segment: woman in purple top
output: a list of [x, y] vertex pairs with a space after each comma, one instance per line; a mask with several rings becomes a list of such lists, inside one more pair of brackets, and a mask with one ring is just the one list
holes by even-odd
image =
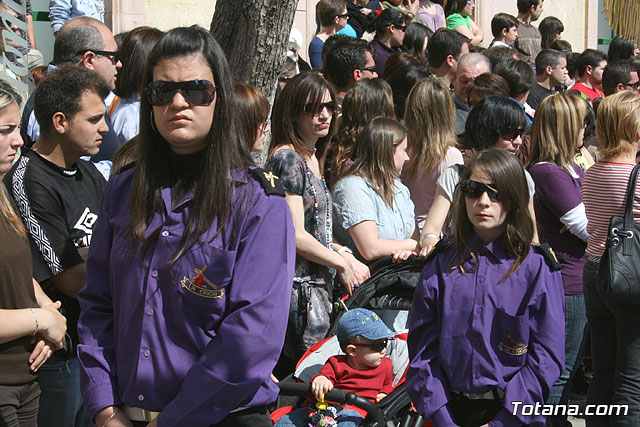
[[375, 32], [375, 39], [370, 43], [375, 52], [374, 56], [378, 75], [382, 77], [385, 64], [389, 56], [398, 50], [397, 48], [402, 45], [404, 38], [406, 28], [410, 19], [407, 15], [397, 10], [388, 8], [381, 11], [376, 11], [368, 15], [367, 27], [367, 31], [372, 33]]
[[442, 0], [420, 0], [417, 16], [420, 21], [423, 24], [434, 32], [441, 28], [446, 27], [444, 10], [442, 6]]
[[98, 426], [272, 426], [266, 406], [277, 398], [278, 389], [270, 377], [284, 342], [295, 259], [295, 233], [283, 191], [272, 174], [252, 166], [244, 141], [237, 131], [231, 74], [223, 51], [209, 32], [198, 26], [174, 28], [160, 40], [150, 54], [144, 78], [145, 95], [141, 100], [141, 119], [135, 165], [112, 178], [105, 188], [86, 267], [87, 283], [78, 296], [82, 309], [78, 325], [81, 343], [78, 347], [83, 398], [87, 411]]
[[[580, 365], [582, 355], [580, 350], [587, 321], [582, 286], [582, 274], [587, 258], [585, 251], [588, 237], [585, 207], [582, 201], [581, 187], [585, 172], [572, 161], [581, 144], [584, 134], [587, 109], [585, 101], [581, 97], [565, 94], [557, 94], [545, 98], [538, 106], [533, 123], [528, 169], [536, 185], [536, 192], [534, 196], [534, 205], [540, 240], [549, 244], [563, 267], [561, 271], [564, 285], [566, 336], [565, 352], [566, 358], [564, 370], [552, 390], [547, 403], [551, 404], [566, 403], [576, 365]], [[566, 425], [566, 416], [557, 415], [558, 421], [557, 425]]]
[[555, 265], [552, 255], [541, 247], [532, 244], [533, 224], [527, 208], [529, 196], [524, 171], [517, 158], [504, 150], [492, 149], [480, 153], [467, 165], [455, 192], [455, 234], [453, 240], [439, 243], [424, 269], [416, 287], [409, 325], [408, 345], [410, 366], [407, 372], [406, 388], [418, 412], [438, 426], [466, 425], [515, 426], [544, 423], [545, 417], [520, 406], [545, 402], [553, 383], [559, 376], [564, 363], [564, 321], [561, 274], [549, 267]]

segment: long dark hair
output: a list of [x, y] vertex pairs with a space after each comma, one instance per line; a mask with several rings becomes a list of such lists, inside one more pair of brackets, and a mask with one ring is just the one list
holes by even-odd
[[[272, 136], [269, 156], [281, 145], [291, 144], [296, 152], [302, 156], [307, 155], [304, 142], [297, 129], [296, 124], [307, 103], [316, 104], [321, 104], [326, 90], [330, 91], [331, 101], [335, 102], [335, 94], [332, 86], [318, 71], [304, 71], [294, 77], [287, 83], [275, 102], [271, 118], [271, 128]], [[327, 140], [333, 136], [337, 115], [334, 111], [327, 137], [321, 138]], [[319, 145], [324, 141], [318, 141]]]
[[165, 33], [156, 28], [144, 26], [135, 28], [127, 33], [123, 40], [120, 52], [122, 67], [118, 72], [117, 78], [115, 84], [115, 93], [122, 98], [129, 98], [136, 94], [142, 95], [143, 85], [143, 75], [148, 56], [155, 45]]
[[[516, 156], [504, 150], [498, 149], [491, 149], [479, 153], [465, 168], [461, 177], [460, 182], [469, 178], [474, 170], [482, 168], [491, 179], [500, 196], [500, 200], [506, 213], [505, 222], [504, 245], [507, 253], [516, 258], [513, 264], [500, 280], [504, 280], [520, 266], [528, 254], [534, 235], [533, 222], [528, 209], [529, 193], [525, 173], [523, 168]], [[473, 244], [474, 227], [468, 216], [466, 206], [466, 200], [458, 185], [454, 193], [453, 201], [455, 224], [455, 233], [454, 240], [457, 246], [457, 254], [451, 261], [451, 265], [462, 270], [462, 264], [470, 257], [477, 263], [477, 258]]]
[[[231, 74], [223, 51], [210, 33], [201, 27], [195, 25], [190, 27], [182, 27], [171, 30], [159, 41], [150, 54], [144, 77], [144, 86], [153, 81], [153, 70], [161, 60], [201, 54], [213, 73], [216, 90], [216, 101], [211, 128], [207, 137], [207, 144], [202, 153], [202, 166], [195, 172], [192, 209], [179, 244], [170, 261], [171, 266], [199, 240], [216, 220], [215, 238], [227, 224], [231, 208], [232, 182], [229, 178], [231, 171], [248, 166], [251, 162], [247, 151], [242, 144], [235, 122], [235, 108]], [[131, 200], [131, 222], [128, 233], [133, 240], [144, 241], [143, 251], [157, 239], [160, 229], [156, 230], [145, 240], [145, 232], [153, 216], [164, 209], [161, 191], [167, 168], [170, 151], [168, 143], [157, 131], [151, 120], [152, 107], [147, 97], [141, 96], [141, 114], [137, 164], [133, 176]]]

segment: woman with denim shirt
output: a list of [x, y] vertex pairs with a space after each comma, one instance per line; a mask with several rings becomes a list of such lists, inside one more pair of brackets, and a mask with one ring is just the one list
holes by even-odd
[[[413, 203], [410, 198], [408, 188], [400, 181], [399, 176], [404, 164], [409, 158], [407, 151], [406, 128], [394, 120], [378, 117], [365, 128], [355, 145], [354, 162], [334, 189], [334, 204], [338, 219], [336, 229], [337, 238], [357, 250], [357, 257], [369, 262], [383, 256], [392, 255], [395, 261], [404, 260], [418, 249], [417, 237], [419, 232], [416, 227]], [[340, 231], [347, 232], [340, 235]]]

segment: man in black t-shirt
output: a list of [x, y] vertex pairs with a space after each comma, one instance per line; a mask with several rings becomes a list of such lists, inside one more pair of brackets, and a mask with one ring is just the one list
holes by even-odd
[[527, 102], [535, 111], [540, 101], [553, 93], [555, 87], [561, 86], [568, 79], [567, 61], [564, 53], [553, 49], [545, 49], [540, 52], [535, 60], [536, 82], [531, 89], [527, 98]]
[[61, 301], [73, 347], [68, 354], [57, 353], [41, 368], [39, 380], [42, 391], [38, 421], [39, 426], [81, 426], [89, 423], [80, 396], [78, 367], [75, 349], [77, 342], [77, 322], [80, 309], [76, 296], [86, 281], [85, 261], [100, 205], [101, 193], [107, 182], [92, 163], [80, 160], [80, 156], [90, 156], [97, 153], [104, 133], [109, 130], [105, 120], [105, 98], [109, 92], [108, 84], [94, 72], [81, 67], [65, 66], [50, 72], [44, 77], [35, 91], [34, 110], [41, 127], [41, 134], [32, 149], [27, 149], [5, 178], [5, 183], [16, 203], [22, 219], [28, 231], [33, 261], [33, 276], [52, 299]]

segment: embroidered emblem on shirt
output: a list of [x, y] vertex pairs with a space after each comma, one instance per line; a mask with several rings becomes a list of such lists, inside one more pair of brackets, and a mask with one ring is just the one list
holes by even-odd
[[523, 343], [519, 343], [514, 341], [512, 337], [512, 332], [506, 334], [504, 343], [502, 340], [499, 344], [499, 349], [509, 355], [518, 356], [524, 355], [527, 351], [527, 345]]
[[224, 289], [220, 289], [204, 275], [204, 273], [208, 267], [208, 265], [204, 265], [203, 269], [195, 268], [194, 269], [196, 276], [192, 279], [185, 275], [181, 281], [181, 286], [199, 297], [221, 299], [224, 295]]
[[275, 180], [280, 178], [271, 172], [264, 172], [264, 176], [267, 181], [269, 181], [272, 187], [275, 188]]

